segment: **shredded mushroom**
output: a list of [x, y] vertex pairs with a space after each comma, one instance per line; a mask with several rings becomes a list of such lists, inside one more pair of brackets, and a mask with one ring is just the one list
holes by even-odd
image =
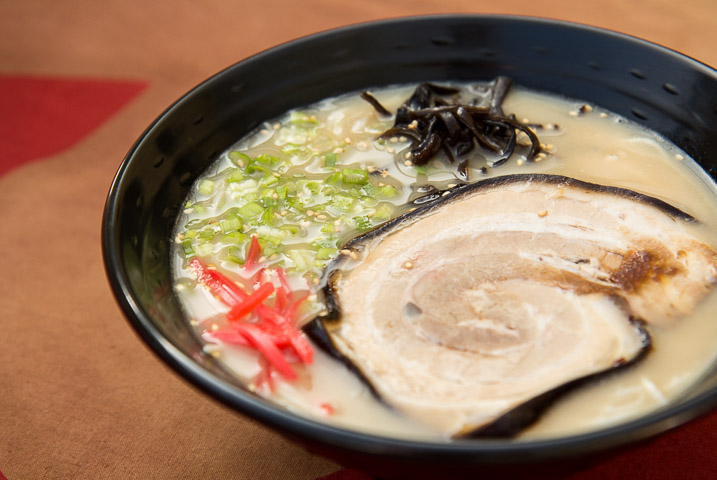
[[[420, 84], [408, 100], [396, 110], [394, 125], [378, 137], [385, 139], [403, 137], [411, 143], [409, 154], [411, 164], [419, 166], [427, 164], [436, 154], [443, 151], [451, 164], [456, 164], [458, 177], [467, 182], [469, 155], [478, 147], [483, 153], [495, 158], [488, 165], [492, 167], [505, 163], [515, 150], [517, 143], [517, 132], [523, 132], [530, 139], [530, 146], [526, 156], [527, 161], [533, 161], [541, 151], [541, 145], [537, 136], [529, 126], [518, 121], [513, 114], [506, 117], [501, 106], [513, 82], [507, 77], [499, 76], [489, 85], [490, 95], [489, 106], [485, 107], [456, 103], [455, 99], [458, 89], [427, 83]], [[392, 115], [373, 95], [365, 91], [360, 95], [382, 116]], [[445, 97], [454, 97], [449, 101]]]

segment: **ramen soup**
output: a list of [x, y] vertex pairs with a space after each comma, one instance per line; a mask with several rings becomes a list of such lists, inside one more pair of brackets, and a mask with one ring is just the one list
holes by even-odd
[[659, 409], [687, 392], [715, 364], [717, 298], [712, 292], [717, 262], [717, 206], [714, 183], [685, 153], [659, 136], [597, 106], [511, 86], [509, 79], [499, 78], [489, 83], [398, 86], [336, 97], [268, 121], [226, 151], [195, 184], [177, 223], [174, 259], [176, 292], [207, 353], [218, 358], [244, 387], [297, 414], [360, 431], [405, 438], [443, 440], [465, 437], [545, 438], [596, 430]]

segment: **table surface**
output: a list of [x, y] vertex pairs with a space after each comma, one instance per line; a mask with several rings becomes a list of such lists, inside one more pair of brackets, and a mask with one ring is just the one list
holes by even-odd
[[[545, 0], [440, 0], [365, 0], [353, 3], [324, 0], [239, 2], [224, 0], [195, 1], [83, 0], [0, 0], [0, 248], [4, 255], [0, 295], [0, 479], [79, 478], [192, 478], [368, 480], [365, 476], [310, 453], [195, 391], [149, 352], [125, 321], [107, 286], [100, 250], [100, 224], [105, 197], [114, 173], [133, 141], [168, 104], [206, 77], [239, 60], [281, 42], [329, 28], [374, 19], [429, 13], [507, 13], [564, 19], [620, 31], [661, 44], [717, 66], [717, 3], [712, 0], [595, 0], [588, 2]], [[717, 472], [717, 414], [708, 416], [574, 476], [573, 479], [614, 478], [672, 479], [679, 468], [681, 478], [701, 478]]]

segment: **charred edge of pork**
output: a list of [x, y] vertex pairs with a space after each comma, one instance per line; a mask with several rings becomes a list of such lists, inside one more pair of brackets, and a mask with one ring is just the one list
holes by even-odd
[[[617, 362], [610, 368], [570, 381], [534, 397], [501, 415], [490, 423], [481, 427], [455, 435], [456, 439], [463, 438], [467, 439], [474, 438], [501, 438], [514, 437], [528, 427], [535, 423], [562, 396], [578, 388], [589, 384], [597, 380], [603, 380], [637, 365], [653, 348], [651, 336], [645, 327], [646, 323], [641, 319], [630, 316], [629, 321], [642, 335], [643, 340], [641, 350], [634, 358]], [[624, 303], [624, 298], [612, 296], [619, 303]]]

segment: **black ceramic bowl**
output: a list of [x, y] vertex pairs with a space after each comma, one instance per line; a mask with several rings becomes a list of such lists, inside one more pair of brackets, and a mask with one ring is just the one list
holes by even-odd
[[588, 27], [541, 19], [497, 16], [437, 16], [391, 20], [342, 28], [293, 41], [246, 59], [210, 78], [172, 105], [145, 131], [123, 161], [110, 190], [103, 218], [103, 250], [107, 273], [117, 301], [141, 338], [172, 368], [211, 397], [279, 431], [308, 448], [347, 465], [384, 477], [443, 478], [481, 474], [508, 476], [527, 469], [534, 476], [549, 476], [681, 424], [717, 406], [717, 372], [708, 377], [687, 397], [645, 417], [596, 432], [550, 440], [520, 442], [475, 440], [446, 444], [395, 440], [339, 429], [293, 415], [236, 385], [212, 356], [205, 355], [196, 335], [183, 317], [171, 287], [169, 251], [174, 220], [193, 181], [222, 151], [262, 122], [293, 108], [345, 92], [371, 87], [424, 80], [488, 80], [506, 74], [523, 86], [585, 100], [632, 119], [664, 135], [696, 159], [714, 177], [717, 168], [717, 71], [665, 48], [628, 36]]

